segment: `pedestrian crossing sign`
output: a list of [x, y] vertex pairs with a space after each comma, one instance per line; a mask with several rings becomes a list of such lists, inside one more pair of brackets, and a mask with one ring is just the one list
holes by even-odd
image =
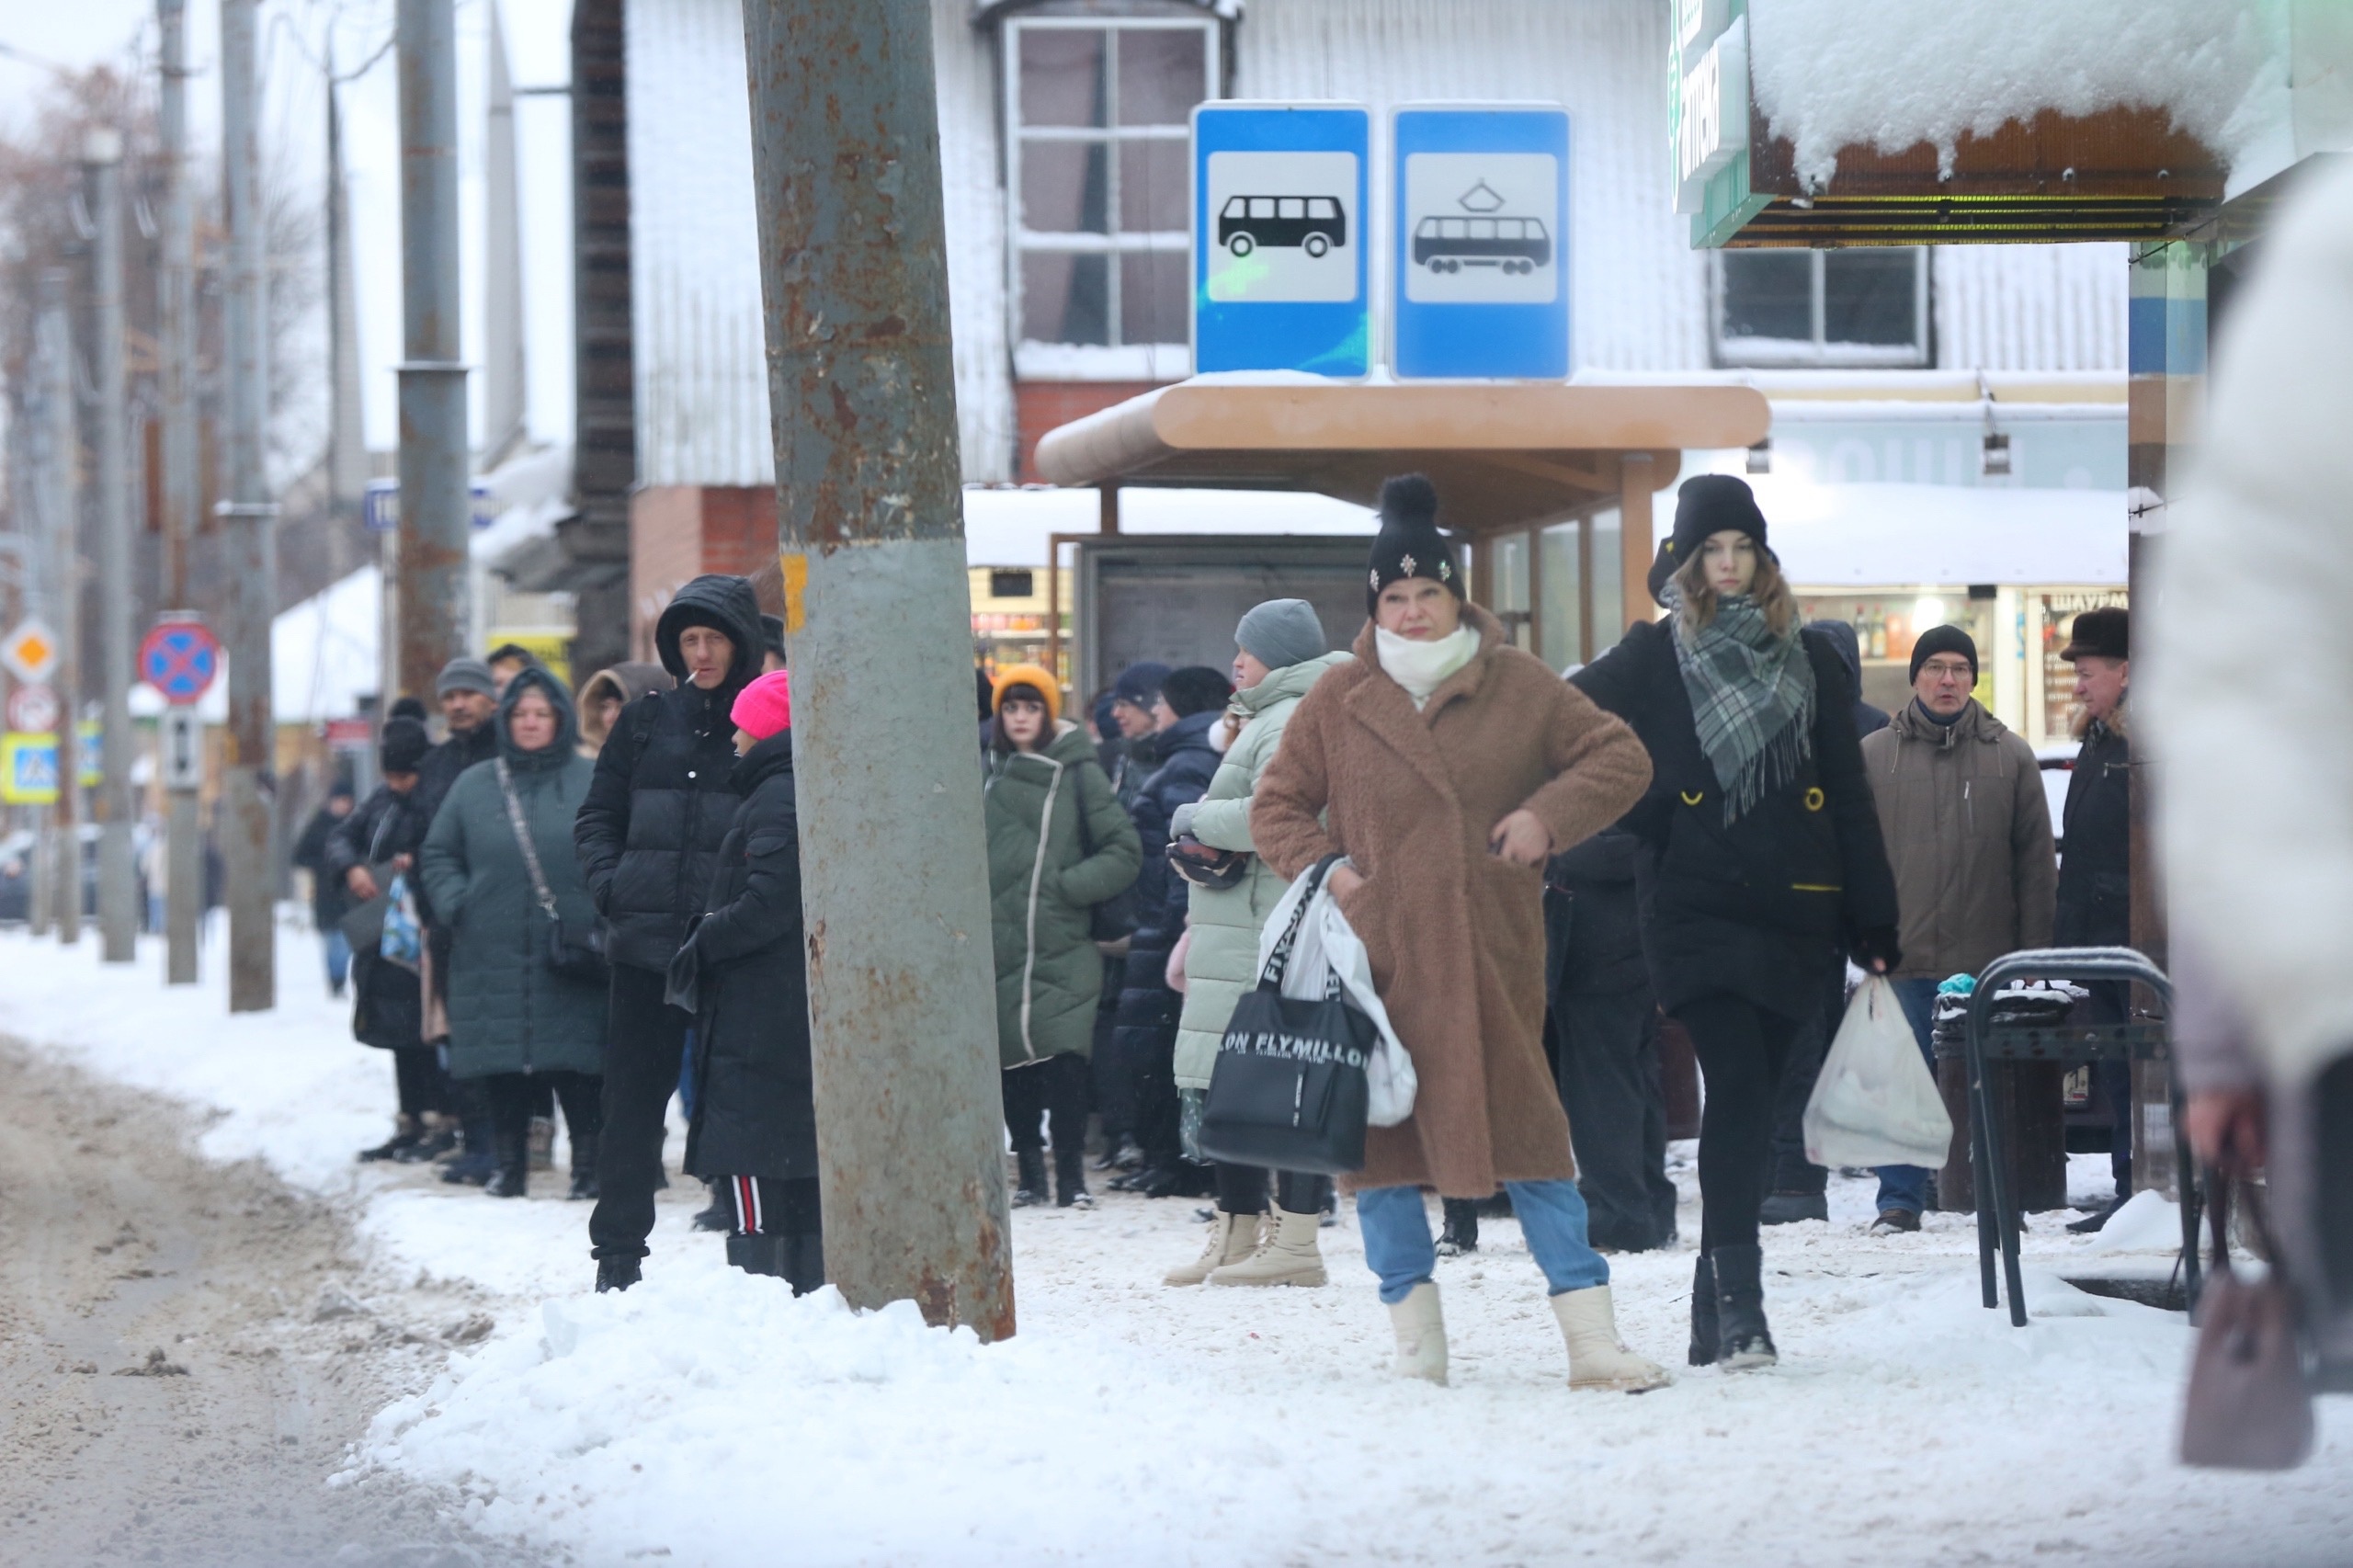
[[0, 736], [0, 802], [26, 805], [53, 804], [58, 798], [58, 758], [55, 734], [12, 732]]

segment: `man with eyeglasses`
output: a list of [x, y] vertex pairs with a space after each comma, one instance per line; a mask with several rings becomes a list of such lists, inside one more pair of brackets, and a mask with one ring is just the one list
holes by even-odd
[[[1996, 957], [2018, 949], [2048, 946], [2052, 937], [2057, 881], [2052, 824], [2036, 758], [2030, 747], [1974, 699], [1979, 661], [1973, 640], [1958, 626], [1938, 626], [1919, 635], [1909, 660], [1915, 698], [1881, 731], [1863, 738], [1862, 750], [1898, 892], [1903, 961], [1891, 977], [1923, 1052], [1932, 1065], [1931, 1033], [1938, 983], [1954, 974], [1975, 974]], [[1900, 1165], [1881, 1167], [1874, 1235], [1917, 1231], [1927, 1197], [1928, 1170]]]

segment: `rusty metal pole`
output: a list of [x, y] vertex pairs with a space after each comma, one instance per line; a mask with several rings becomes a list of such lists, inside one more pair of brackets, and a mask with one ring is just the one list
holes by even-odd
[[81, 575], [79, 548], [82, 464], [70, 309], [70, 275], [60, 267], [43, 271], [39, 285], [50, 432], [50, 482], [46, 521], [50, 531], [51, 626], [60, 648], [53, 681], [61, 714], [57, 726], [57, 793], [48, 862], [52, 924], [62, 943], [79, 942], [83, 912], [79, 844], [79, 731], [82, 660], [80, 628]]
[[229, 714], [217, 822], [221, 840], [230, 922], [230, 1011], [265, 1011], [275, 1006], [274, 845], [275, 772], [271, 636], [276, 605], [276, 506], [268, 500], [265, 451], [267, 381], [267, 265], [260, 181], [257, 0], [222, 0], [220, 56], [223, 103], [224, 198], [229, 259], [225, 317], [228, 432], [225, 453], [228, 498], [215, 506], [224, 524]]
[[980, 796], [972, 761], [970, 619], [948, 305], [939, 152], [928, 0], [745, 0], [756, 181], [788, 630], [796, 689], [794, 733], [816, 1111], [828, 1276], [856, 1307], [912, 1298], [931, 1324], [964, 1324], [992, 1341], [1014, 1332], [991, 930]]
[[439, 668], [463, 652], [471, 620], [468, 549], [471, 513], [466, 370], [460, 359], [457, 82], [453, 0], [399, 0], [396, 20], [402, 149], [404, 361], [399, 368], [399, 532], [396, 602], [400, 689], [431, 702]]
[[98, 671], [102, 684], [102, 777], [95, 804], [101, 827], [97, 871], [98, 910], [104, 962], [132, 962], [140, 918], [133, 839], [136, 800], [131, 778], [134, 742], [129, 703], [134, 649], [128, 435], [130, 410], [126, 390], [121, 170], [122, 137], [111, 128], [94, 128], [85, 136], [84, 159], [96, 235], [91, 256], [94, 343], [92, 358], [97, 395], [94, 474], [97, 504]]
[[[194, 388], [193, 221], [186, 163], [187, 127], [186, 0], [157, 0], [160, 25], [159, 90], [160, 174], [165, 187], [160, 214], [158, 368], [162, 426], [162, 483], [165, 603], [188, 605], [188, 556], [198, 534], [198, 478]], [[202, 899], [198, 790], [175, 788], [168, 791], [166, 868], [166, 980], [169, 984], [193, 984], [199, 978], [197, 937]]]

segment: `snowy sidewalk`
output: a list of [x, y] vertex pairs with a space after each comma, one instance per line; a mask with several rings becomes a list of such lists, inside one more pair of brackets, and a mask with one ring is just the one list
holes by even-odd
[[[2181, 1470], [2171, 1458], [2190, 1335], [2180, 1316], [2081, 1293], [2057, 1278], [2099, 1248], [2040, 1218], [2028, 1236], [2029, 1327], [1979, 1308], [1972, 1221], [1937, 1214], [1919, 1236], [1866, 1239], [1870, 1185], [1834, 1181], [1831, 1221], [1768, 1231], [1768, 1302], [1784, 1363], [1745, 1377], [1681, 1369], [1690, 1253], [1615, 1259], [1621, 1324], [1631, 1343], [1677, 1369], [1676, 1387], [1643, 1398], [1567, 1394], [1560, 1343], [1515, 1224], [1489, 1221], [1480, 1254], [1439, 1265], [1457, 1386], [1444, 1391], [1388, 1379], [1389, 1334], [1349, 1216], [1324, 1236], [1335, 1283], [1318, 1290], [1167, 1290], [1158, 1276], [1199, 1248], [1194, 1202], [1107, 1196], [1096, 1211], [1019, 1210], [1013, 1221], [1020, 1334], [997, 1347], [924, 1326], [910, 1307], [854, 1315], [830, 1291], [804, 1300], [723, 1267], [718, 1240], [686, 1228], [700, 1190], [680, 1181], [665, 1195], [643, 1286], [622, 1295], [592, 1295], [582, 1207], [544, 1175], [531, 1201], [499, 1203], [409, 1168], [358, 1167], [350, 1153], [384, 1135], [392, 1092], [385, 1056], [351, 1043], [343, 1007], [326, 1001], [311, 936], [287, 931], [278, 1013], [229, 1019], [214, 949], [204, 987], [167, 993], [154, 946], [131, 969], [100, 971], [93, 940], [72, 951], [0, 933], [0, 1029], [102, 1075], [174, 1095], [214, 1114], [199, 1142], [209, 1158], [262, 1157], [291, 1183], [347, 1203], [378, 1258], [369, 1301], [390, 1312], [420, 1272], [480, 1291], [496, 1329], [376, 1422], [356, 1461], [449, 1487], [480, 1527], [566, 1546], [588, 1564], [1358, 1562], [1639, 1562], [1750, 1564], [2343, 1562], [2353, 1527], [2353, 1422], [2341, 1401], [2323, 1404], [2321, 1449], [2302, 1471], [2256, 1478]], [[1698, 1215], [1685, 1168], [1684, 1235]]]

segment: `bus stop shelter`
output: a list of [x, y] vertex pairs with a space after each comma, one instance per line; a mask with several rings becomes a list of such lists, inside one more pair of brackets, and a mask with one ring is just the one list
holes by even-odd
[[1116, 491], [1142, 485], [1312, 491], [1370, 506], [1388, 475], [1421, 471], [1438, 486], [1441, 526], [1472, 543], [1472, 597], [1502, 616], [1518, 642], [1560, 665], [1588, 660], [1648, 612], [1647, 574], [1654, 555], [1653, 497], [1677, 480], [1684, 450], [1748, 448], [1767, 438], [1771, 412], [1762, 392], [1739, 385], [1574, 385], [1550, 382], [1357, 383], [1205, 378], [1159, 388], [1046, 433], [1035, 449], [1038, 472], [1054, 484], [1103, 489], [1105, 531], [1117, 531]]

